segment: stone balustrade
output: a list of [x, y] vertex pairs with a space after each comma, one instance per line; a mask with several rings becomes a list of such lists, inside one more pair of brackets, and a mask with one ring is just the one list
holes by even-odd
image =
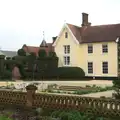
[[33, 87], [27, 87], [27, 92], [23, 92], [5, 91], [1, 90], [0, 93], [0, 104], [8, 104], [19, 105], [34, 108], [39, 108], [37, 107], [45, 108], [62, 109], [73, 109], [78, 110], [82, 112], [91, 113], [95, 115], [112, 116], [119, 116], [120, 118], [120, 101], [118, 100], [102, 98], [98, 98], [84, 97], [75, 96], [65, 95], [49, 94], [45, 93], [36, 93], [34, 92], [38, 89], [37, 88], [32, 86]]
[[0, 104], [11, 104], [24, 106], [25, 105], [27, 100], [26, 93], [24, 92], [12, 91], [8, 91], [0, 90]]

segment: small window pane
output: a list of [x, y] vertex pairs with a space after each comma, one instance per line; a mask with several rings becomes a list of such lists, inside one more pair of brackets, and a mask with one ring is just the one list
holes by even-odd
[[64, 65], [70, 65], [70, 56], [65, 56], [64, 59]]
[[102, 52], [104, 53], [108, 53], [108, 45], [102, 45]]
[[68, 38], [68, 34], [69, 33], [65, 32], [65, 38]]
[[102, 66], [103, 72], [103, 74], [107, 74], [108, 72], [108, 62], [103, 62]]
[[93, 46], [92, 45], [88, 45], [88, 53], [93, 53]]
[[93, 63], [92, 62], [88, 62], [88, 73], [93, 73]]
[[70, 45], [65, 45], [64, 48], [64, 52], [65, 54], [69, 54], [70, 52]]

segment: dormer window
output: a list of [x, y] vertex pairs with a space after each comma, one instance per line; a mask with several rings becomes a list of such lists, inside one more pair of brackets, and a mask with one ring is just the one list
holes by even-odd
[[65, 38], [68, 38], [68, 34], [69, 33], [65, 32]]

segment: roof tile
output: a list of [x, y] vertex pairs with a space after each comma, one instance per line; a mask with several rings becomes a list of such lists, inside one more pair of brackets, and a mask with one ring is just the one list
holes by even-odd
[[80, 43], [87, 43], [98, 42], [102, 42], [115, 41], [117, 38], [118, 37], [120, 36], [120, 24], [115, 24], [103, 25], [93, 26], [89, 26], [81, 27], [70, 24], [67, 23], [68, 26], [76, 38]]

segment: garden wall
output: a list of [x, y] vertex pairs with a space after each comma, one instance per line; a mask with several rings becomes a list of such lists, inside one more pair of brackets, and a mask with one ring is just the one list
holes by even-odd
[[0, 90], [0, 104], [4, 105], [17, 105], [22, 106], [28, 108], [39, 108], [37, 107], [45, 108], [62, 109], [75, 109], [81, 111], [79, 112], [83, 112], [95, 115], [99, 115], [109, 117], [120, 117], [120, 101], [111, 99], [99, 98], [83, 97], [75, 96], [63, 95], [51, 94], [39, 93], [35, 93], [36, 89], [36, 87], [28, 87], [27, 90], [27, 92], [20, 92], [6, 91]]

